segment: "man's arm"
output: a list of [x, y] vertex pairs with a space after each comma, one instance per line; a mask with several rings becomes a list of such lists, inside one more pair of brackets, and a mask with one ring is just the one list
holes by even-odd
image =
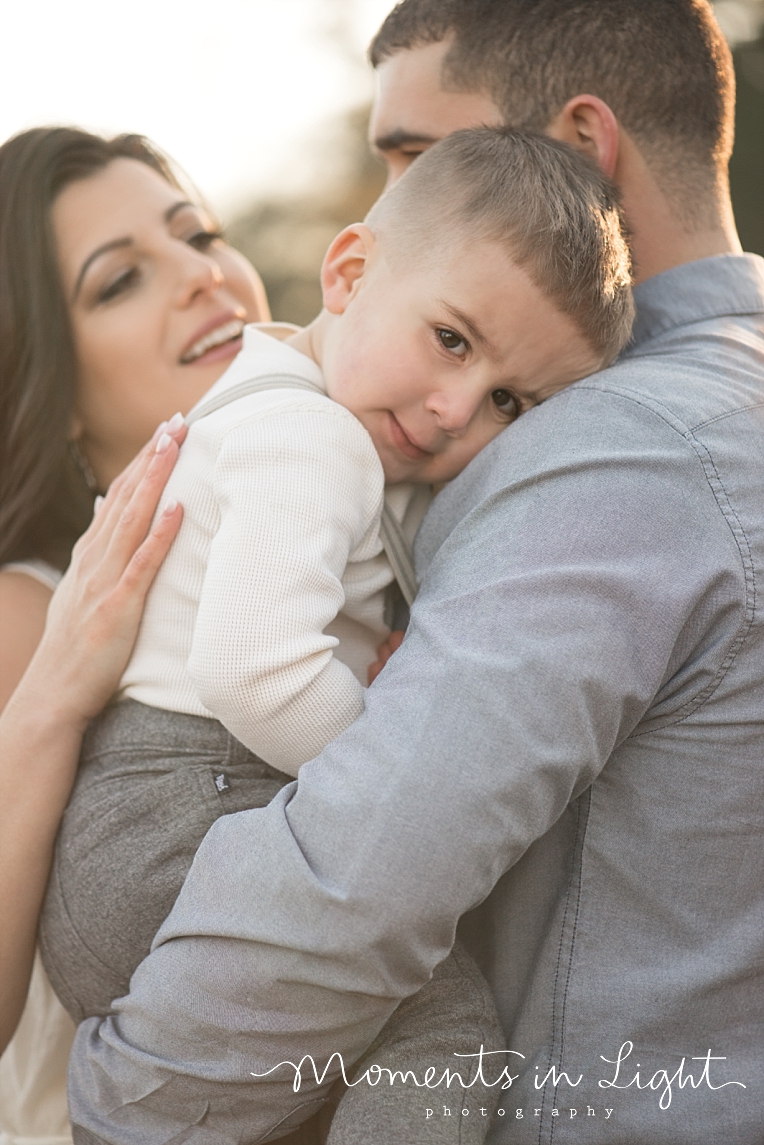
[[471, 476], [477, 502], [441, 545], [422, 586], [405, 642], [366, 697], [366, 713], [266, 808], [221, 819], [206, 836], [174, 909], [112, 1018], [83, 1024], [74, 1049], [70, 1100], [73, 1119], [112, 1143], [167, 1140], [196, 1117], [225, 1135], [235, 1105], [246, 1112], [253, 1142], [265, 1139], [292, 1110], [304, 1117], [316, 1085], [292, 1092], [293, 1070], [273, 1066], [311, 1054], [321, 1066], [337, 1051], [350, 1063], [367, 1046], [401, 998], [414, 992], [450, 950], [459, 917], [486, 897], [499, 878], [600, 772], [616, 744], [631, 732], [658, 694], [664, 709], [678, 708], [707, 682], [704, 665], [682, 676], [682, 695], [670, 692], [676, 647], [694, 613], [705, 609], [715, 655], [722, 659], [737, 622], [737, 609], [715, 605], [723, 581], [728, 602], [737, 590], [740, 558], [691, 446], [668, 424], [627, 400], [585, 393], [521, 420], [492, 452], [493, 472]]

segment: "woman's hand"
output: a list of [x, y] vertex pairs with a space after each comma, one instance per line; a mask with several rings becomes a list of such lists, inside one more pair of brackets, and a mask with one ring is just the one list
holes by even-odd
[[71, 563], [50, 604], [44, 634], [27, 673], [33, 678], [46, 679], [55, 692], [57, 708], [81, 719], [83, 723], [98, 714], [113, 693], [130, 656], [142, 614], [146, 594], [180, 526], [183, 510], [176, 504], [167, 506], [151, 528], [152, 518], [187, 431], [178, 414], [168, 425], [161, 425], [150, 442], [110, 487], [107, 496], [97, 507], [92, 524], [74, 547]]
[[22, 1013], [33, 959], [37, 921], [48, 876], [55, 835], [75, 777], [82, 737], [88, 720], [99, 712], [115, 690], [133, 647], [147, 591], [179, 528], [183, 510], [169, 505], [152, 526], [153, 516], [186, 432], [181, 417], [160, 428], [150, 443], [114, 483], [96, 512], [93, 523], [74, 548], [71, 565], [51, 601], [43, 637], [25, 673], [0, 717], [0, 1020], [0, 1052], [8, 1042]]

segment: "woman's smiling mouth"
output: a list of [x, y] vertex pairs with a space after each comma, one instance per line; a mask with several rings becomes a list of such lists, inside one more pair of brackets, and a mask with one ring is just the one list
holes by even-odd
[[184, 353], [180, 359], [181, 364], [190, 364], [204, 358], [205, 363], [215, 361], [229, 353], [237, 353], [240, 348], [244, 322], [237, 317], [221, 324], [199, 337]]

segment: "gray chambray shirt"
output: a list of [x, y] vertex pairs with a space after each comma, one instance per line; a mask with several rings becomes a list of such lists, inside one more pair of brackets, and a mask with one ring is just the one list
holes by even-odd
[[[678, 267], [639, 285], [635, 342], [614, 367], [565, 389], [506, 430], [436, 500], [417, 538], [421, 588], [406, 641], [367, 696], [366, 713], [265, 809], [224, 817], [209, 831], [175, 907], [112, 1018], [83, 1023], [75, 1043], [70, 1080], [72, 1119], [110, 1143], [227, 1142], [214, 1132], [214, 1108], [234, 1092], [251, 1103], [252, 1142], [310, 1097], [292, 1092], [292, 1071], [249, 1076], [310, 1052], [320, 1063], [336, 1051], [352, 1062], [375, 1035], [400, 998], [415, 991], [449, 950], [458, 924], [493, 986], [513, 1053], [491, 1142], [761, 1145], [764, 1135], [764, 261], [754, 256], [721, 256]], [[187, 1127], [210, 1103], [208, 1131]]]

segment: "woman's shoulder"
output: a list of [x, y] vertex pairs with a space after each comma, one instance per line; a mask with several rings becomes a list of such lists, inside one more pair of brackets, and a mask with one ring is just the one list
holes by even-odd
[[3, 708], [24, 672], [42, 636], [51, 595], [61, 574], [44, 561], [21, 561], [0, 566], [0, 646], [2, 650], [0, 657], [0, 710]]

